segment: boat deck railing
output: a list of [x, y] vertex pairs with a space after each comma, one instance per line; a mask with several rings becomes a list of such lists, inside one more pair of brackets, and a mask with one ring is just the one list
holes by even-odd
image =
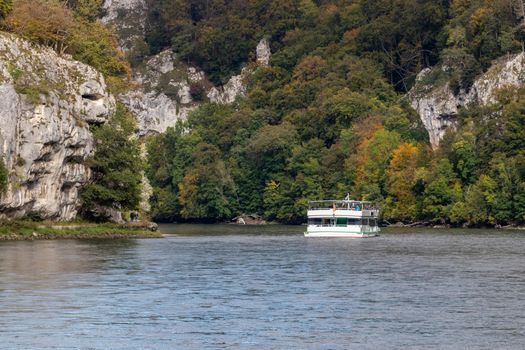
[[346, 200], [322, 200], [320, 201], [315, 201], [309, 202], [308, 210], [330, 210], [328, 209], [345, 210], [357, 211], [368, 210], [378, 210], [371, 202], [362, 201]]
[[[335, 225], [327, 224], [310, 224], [307, 226], [318, 227], [347, 227], [350, 225], [344, 224], [339, 224]], [[361, 225], [355, 225], [358, 226], [363, 226]]]

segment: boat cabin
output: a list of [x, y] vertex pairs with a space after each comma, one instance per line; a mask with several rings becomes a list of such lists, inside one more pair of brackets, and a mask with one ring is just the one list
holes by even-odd
[[308, 227], [305, 235], [323, 237], [329, 236], [342, 237], [361, 237], [365, 236], [376, 235], [379, 231], [378, 223], [379, 209], [370, 202], [346, 199], [344, 200], [327, 200], [313, 201], [309, 203], [307, 214], [308, 218]]

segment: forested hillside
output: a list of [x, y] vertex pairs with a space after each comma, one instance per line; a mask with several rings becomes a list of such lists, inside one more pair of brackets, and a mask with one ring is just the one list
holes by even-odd
[[[429, 135], [409, 98], [415, 85], [445, 86], [461, 101], [495, 60], [509, 59], [524, 51], [525, 33], [525, 5], [523, 0], [182, 0], [143, 0], [146, 17], [142, 46], [125, 53], [119, 49], [113, 29], [98, 20], [104, 16], [104, 0], [0, 0], [1, 29], [91, 65], [104, 74], [113, 95], [134, 88], [129, 79], [134, 68], [161, 51], [170, 50], [187, 66], [201, 68], [209, 81], [219, 87], [245, 67], [246, 94], [233, 103], [211, 104], [203, 91], [190, 84], [189, 95], [199, 107], [167, 132], [142, 139], [147, 145], [146, 174], [154, 190], [151, 200], [153, 219], [164, 221], [222, 221], [243, 214], [257, 214], [282, 223], [303, 223], [307, 201], [316, 199], [342, 198], [349, 192], [353, 198], [373, 201], [380, 204], [385, 221], [449, 223], [459, 225], [500, 225], [525, 223], [525, 83], [500, 88], [488, 104], [454, 105], [459, 111], [439, 144], [429, 142]], [[95, 174], [83, 192], [84, 205], [134, 210], [139, 206], [141, 165], [137, 142], [129, 136], [134, 132], [131, 114], [120, 104], [112, 122], [91, 128], [99, 149], [89, 162]], [[254, 48], [263, 37], [269, 41], [272, 55], [268, 66], [254, 63]], [[11, 176], [0, 158], [0, 192], [7, 187]], [[40, 92], [33, 87], [19, 92], [37, 100]], [[12, 80], [24, 73], [7, 65]], [[116, 140], [123, 146], [116, 150], [111, 140]]]
[[524, 37], [523, 2], [514, 0], [473, 1], [397, 0], [325, 1], [298, 0], [272, 1], [223, 1], [149, 0], [151, 11], [147, 39], [153, 52], [170, 47], [186, 59], [201, 66], [215, 82], [222, 82], [250, 59], [250, 48], [263, 36], [270, 38], [273, 54], [269, 67], [258, 67], [248, 80], [248, 95], [231, 106], [207, 104], [191, 114], [189, 120], [150, 141], [148, 175], [154, 187], [153, 209], [158, 220], [224, 220], [241, 213], [259, 213], [271, 220], [290, 223], [303, 222], [306, 201], [321, 198], [343, 198], [348, 191], [355, 198], [375, 201], [381, 205], [386, 220], [446, 222], [457, 224], [505, 224], [525, 221], [525, 144], [523, 90], [501, 91], [498, 102], [487, 107], [475, 106], [463, 110], [455, 132], [451, 128], [438, 151], [430, 150], [427, 134], [414, 111], [408, 106], [404, 94], [413, 86], [416, 74], [424, 68], [439, 64], [448, 66], [447, 77], [455, 91], [468, 90], [475, 77], [487, 69], [495, 58], [522, 51]]

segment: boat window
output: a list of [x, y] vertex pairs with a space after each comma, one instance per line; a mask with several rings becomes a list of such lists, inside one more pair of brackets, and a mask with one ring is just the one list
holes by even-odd
[[335, 220], [332, 218], [323, 218], [322, 221], [322, 225], [325, 226], [334, 226], [335, 224]]
[[348, 225], [361, 225], [361, 220], [359, 219], [348, 219]]
[[336, 226], [347, 226], [347, 218], [337, 218], [336, 221]]
[[322, 219], [320, 218], [309, 218], [308, 221], [308, 225], [321, 225], [322, 223]]
[[375, 219], [369, 219], [369, 225], [374, 227], [377, 226], [377, 220]]

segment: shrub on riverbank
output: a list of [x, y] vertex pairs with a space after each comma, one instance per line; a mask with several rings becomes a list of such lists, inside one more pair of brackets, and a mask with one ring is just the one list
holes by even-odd
[[0, 158], [0, 194], [4, 192], [6, 190], [8, 182], [8, 172], [5, 166], [5, 164], [2, 158]]
[[84, 211], [89, 211], [92, 207], [102, 206], [119, 210], [137, 210], [141, 199], [141, 187], [143, 163], [140, 154], [139, 141], [134, 137], [135, 123], [133, 115], [121, 104], [117, 104], [116, 112], [106, 124], [92, 128], [96, 146], [95, 155], [87, 161], [93, 173], [93, 181], [83, 188], [81, 193]]
[[136, 238], [160, 238], [161, 234], [157, 231], [152, 231], [149, 223], [135, 224], [96, 224], [85, 222], [59, 223], [53, 222], [37, 222], [25, 220], [11, 220], [7, 221], [0, 221], [0, 241], [5, 240], [24, 240], [47, 239], [113, 239]]

